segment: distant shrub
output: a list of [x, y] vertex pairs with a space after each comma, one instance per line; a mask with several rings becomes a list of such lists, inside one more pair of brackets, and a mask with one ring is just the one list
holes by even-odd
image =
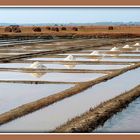
[[22, 32], [21, 31], [21, 29], [19, 28], [15, 28], [13, 31], [13, 32], [18, 33]]
[[113, 30], [114, 29], [113, 26], [109, 26], [108, 29], [109, 30]]
[[41, 32], [41, 28], [39, 27], [34, 27], [31, 29], [35, 32]]
[[51, 30], [51, 28], [50, 27], [46, 27], [47, 30]]
[[78, 28], [77, 27], [73, 27], [72, 30], [77, 31], [78, 31]]
[[19, 25], [10, 25], [10, 26], [12, 29], [12, 31], [17, 30], [19, 27]]
[[5, 32], [9, 32], [20, 33], [21, 31], [21, 30], [19, 26], [20, 25], [11, 25], [5, 28]]
[[5, 27], [5, 32], [12, 32], [12, 28], [10, 27]]
[[66, 31], [67, 30], [66, 27], [61, 27], [61, 31], [62, 30]]
[[55, 31], [59, 32], [59, 28], [57, 27], [52, 27], [53, 28], [50, 30]]

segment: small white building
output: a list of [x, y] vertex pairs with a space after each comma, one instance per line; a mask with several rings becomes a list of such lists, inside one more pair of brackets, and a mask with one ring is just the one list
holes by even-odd
[[68, 69], [72, 69], [76, 66], [73, 64], [69, 65], [63, 65]]

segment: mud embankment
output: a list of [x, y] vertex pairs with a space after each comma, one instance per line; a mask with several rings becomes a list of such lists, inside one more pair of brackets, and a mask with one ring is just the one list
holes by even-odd
[[65, 124], [55, 129], [54, 132], [59, 133], [78, 133], [87, 132], [91, 132], [95, 129], [100, 125], [103, 125], [105, 121], [115, 114], [120, 111], [124, 108], [128, 106], [129, 102], [130, 103], [137, 98], [140, 97], [140, 85], [137, 86], [131, 90], [120, 95], [112, 99], [100, 104], [100, 105], [93, 109], [92, 107], [88, 112], [87, 112], [82, 115], [72, 119]]
[[113, 32], [108, 33], [110, 32], [105, 32], [103, 33], [81, 33], [73, 35], [73, 38], [111, 38], [109, 39], [114, 38], [112, 39], [116, 38], [120, 39], [118, 38], [133, 38], [140, 37], [140, 34], [138, 33], [129, 33], [125, 32], [127, 33], [119, 32], [121, 33]]
[[[86, 45], [80, 46], [76, 46], [76, 47], [74, 46], [62, 49], [59, 49], [47, 51], [42, 51], [31, 53], [21, 54], [13, 56], [6, 57], [2, 58], [0, 58], [0, 63], [7, 63], [14, 60], [26, 58], [30, 58], [46, 55], [57, 54], [61, 53], [61, 54], [69, 52], [79, 51], [84, 49], [87, 48], [85, 49], [95, 47], [109, 46], [112, 45], [119, 43], [125, 43], [126, 41], [125, 39], [121, 39], [123, 40], [115, 41], [111, 41], [110, 43], [106, 42], [102, 43], [98, 43], [93, 46], [84, 46]], [[130, 39], [128, 40], [127, 41], [128, 42], [132, 42], [140, 39]]]
[[94, 85], [108, 80], [113, 78], [130, 70], [136, 69], [136, 68], [140, 67], [140, 63], [133, 65], [126, 68], [124, 68], [112, 73], [113, 74], [106, 75], [102, 77], [87, 82], [83, 82], [75, 85], [75, 86], [63, 91], [49, 96], [32, 102], [22, 105], [5, 113], [1, 114], [0, 115], [0, 125], [1, 125], [8, 122], [13, 120], [19, 117], [21, 117], [25, 115], [35, 111], [42, 108], [50, 105], [65, 98], [75, 95], [81, 92]]
[[[52, 60], [39, 60], [39, 62], [47, 64], [51, 63], [52, 64], [58, 64], [73, 65], [129, 65], [137, 63], [138, 63], [140, 62], [132, 61], [130, 63], [129, 59], [128, 61], [66, 61], [60, 60], [62, 61]], [[32, 63], [36, 61], [37, 60], [27, 60], [23, 59], [22, 61], [20, 60], [16, 60], [10, 62], [12, 63]]]
[[116, 71], [116, 69], [102, 70], [96, 70], [82, 69], [39, 69], [25, 68], [0, 68], [0, 71], [6, 71], [15, 72], [30, 73], [97, 73], [108, 74], [113, 72], [111, 71]]
[[25, 33], [21, 32], [23, 33], [5, 33], [1, 34], [0, 32], [0, 37], [5, 39], [6, 38], [35, 38], [39, 37], [44, 38], [54, 38], [54, 37], [66, 39], [76, 39], [80, 38], [82, 39], [99, 38], [133, 38], [140, 37], [140, 33], [139, 32], [135, 32], [131, 33], [129, 30], [129, 32], [125, 31], [121, 31], [117, 32], [113, 31], [105, 31], [101, 32], [95, 31], [97, 32], [92, 31], [94, 32], [89, 31], [87, 32], [79, 31], [77, 32], [53, 32], [47, 33], [41, 32], [35, 33], [31, 32]]

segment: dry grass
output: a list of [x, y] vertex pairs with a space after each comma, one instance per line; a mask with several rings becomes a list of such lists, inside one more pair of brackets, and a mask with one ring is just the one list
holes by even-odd
[[[48, 35], [53, 36], [53, 35], [60, 36], [69, 36], [80, 37], [84, 36], [93, 37], [91, 36], [98, 37], [139, 37], [140, 35], [140, 26], [115, 26], [114, 25], [113, 30], [108, 30], [108, 26], [76, 26], [75, 28], [79, 29], [78, 30], [78, 31], [73, 30], [73, 27], [69, 26], [66, 26], [66, 29], [68, 30], [61, 30], [62, 27], [57, 26], [57, 27], [59, 30], [59, 32], [54, 31], [50, 30], [47, 29], [47, 26], [40, 26], [41, 30], [41, 32], [35, 32], [31, 29], [35, 26], [20, 26], [21, 32], [22, 33], [17, 33], [5, 32], [5, 28], [6, 27], [2, 26], [0, 28], [0, 36], [34, 36], [44, 36]], [[53, 28], [55, 27], [50, 27]]]
[[69, 121], [65, 124], [55, 129], [53, 132], [58, 133], [73, 133], [90, 132], [97, 128], [99, 125], [103, 125], [105, 121], [115, 114], [116, 113], [120, 111], [124, 108], [128, 106], [128, 104], [134, 100], [138, 97], [140, 96], [140, 85], [137, 86], [129, 91], [122, 94], [116, 97], [105, 102], [100, 104], [100, 105], [93, 109], [92, 108], [87, 112], [83, 114], [80, 116], [78, 116]]

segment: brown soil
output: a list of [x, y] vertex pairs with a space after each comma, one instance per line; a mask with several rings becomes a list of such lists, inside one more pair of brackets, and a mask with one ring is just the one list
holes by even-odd
[[79, 30], [73, 30], [73, 27], [69, 26], [66, 26], [66, 30], [61, 30], [62, 26], [52, 27], [50, 28], [58, 28], [59, 31], [53, 31], [50, 29], [49, 31], [47, 26], [43, 26], [37, 27], [41, 29], [41, 31], [40, 32], [36, 32], [33, 30], [33, 26], [20, 26], [21, 32], [19, 33], [9, 32], [5, 32], [5, 28], [4, 26], [0, 26], [0, 36], [2, 37], [6, 37], [23, 36], [58, 36], [65, 36], [78, 37], [76, 38], [83, 37], [90, 37], [112, 37], [116, 38], [121, 37], [140, 37], [140, 26], [115, 26], [114, 25], [113, 30], [109, 30], [108, 26], [77, 26], [75, 27]]

